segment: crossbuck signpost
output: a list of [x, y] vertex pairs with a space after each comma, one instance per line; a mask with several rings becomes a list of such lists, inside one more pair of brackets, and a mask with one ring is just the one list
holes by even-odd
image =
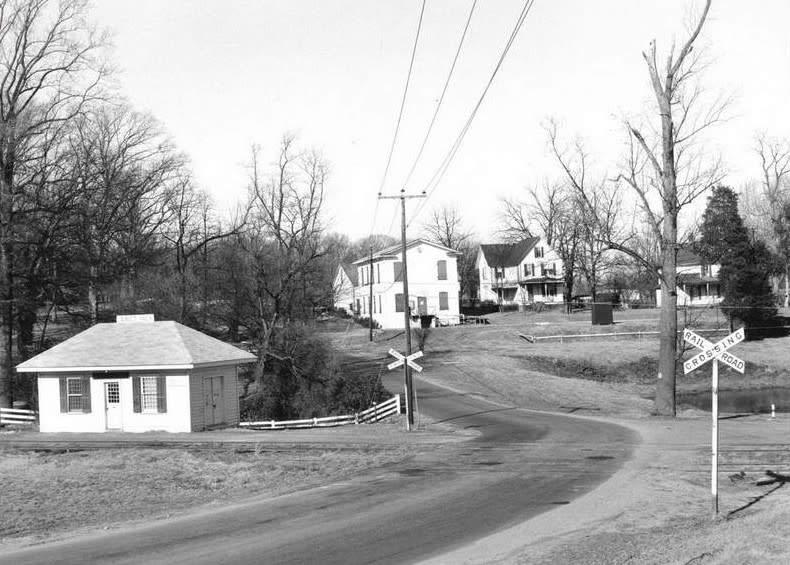
[[711, 479], [712, 513], [715, 518], [718, 513], [718, 396], [718, 361], [722, 361], [730, 367], [743, 374], [745, 369], [745, 362], [727, 351], [732, 347], [743, 341], [745, 336], [743, 327], [718, 342], [713, 343], [689, 329], [684, 329], [683, 336], [685, 341], [702, 350], [683, 363], [685, 375], [712, 360], [712, 426]]
[[409, 355], [404, 355], [394, 349], [390, 349], [388, 353], [397, 359], [386, 367], [391, 370], [403, 365], [407, 375], [405, 383], [406, 396], [407, 430], [410, 432], [413, 424], [413, 408], [412, 404], [413, 400], [411, 376], [408, 370], [410, 368], [422, 373], [422, 367], [413, 361], [423, 356], [423, 352], [421, 350]]

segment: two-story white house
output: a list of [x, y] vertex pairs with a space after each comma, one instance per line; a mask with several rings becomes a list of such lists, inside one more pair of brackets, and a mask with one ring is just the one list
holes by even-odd
[[528, 304], [537, 302], [552, 303], [562, 303], [564, 286], [563, 277], [563, 262], [555, 251], [537, 236], [514, 243], [481, 244], [477, 258], [477, 265], [479, 276], [480, 299], [484, 301], [492, 301], [502, 305], [515, 304]]
[[[402, 328], [404, 324], [404, 309], [408, 307], [414, 324], [418, 324], [427, 318], [439, 325], [453, 325], [459, 323], [459, 286], [457, 264], [458, 251], [421, 239], [416, 239], [407, 243], [406, 250], [409, 290], [409, 299], [404, 299], [402, 284], [403, 278], [403, 261], [401, 245], [395, 245], [353, 262], [352, 266], [356, 269], [356, 284], [353, 289], [354, 311], [358, 316], [371, 317], [382, 328]], [[370, 301], [372, 291], [372, 310]]]
[[[717, 304], [723, 300], [720, 287], [719, 278], [720, 264], [707, 264], [698, 254], [686, 249], [679, 249], [677, 255], [677, 306], [701, 306]], [[659, 287], [656, 291], [656, 305], [661, 307], [661, 292]]]

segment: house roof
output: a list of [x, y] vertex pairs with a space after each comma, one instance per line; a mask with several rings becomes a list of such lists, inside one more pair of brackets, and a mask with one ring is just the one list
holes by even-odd
[[[402, 244], [399, 243], [388, 247], [373, 254], [373, 262], [383, 259], [399, 257], [402, 249]], [[407, 242], [406, 246], [407, 250], [421, 244], [430, 246], [445, 251], [449, 254], [460, 255], [458, 251], [442, 245], [420, 238], [418, 238]], [[370, 262], [370, 256], [366, 256], [354, 261], [354, 264], [362, 264]]]
[[341, 267], [350, 281], [353, 286], [358, 286], [358, 273], [357, 269], [353, 267], [352, 263], [341, 263], [340, 267]]
[[17, 366], [18, 372], [105, 371], [175, 369], [183, 369], [253, 362], [258, 357], [248, 352], [173, 321], [137, 321], [120, 323], [100, 323], [86, 330], [26, 361]]
[[689, 249], [683, 248], [679, 248], [677, 254], [677, 265], [682, 266], [701, 265], [705, 263], [701, 256]]
[[492, 267], [510, 267], [519, 265], [533, 247], [537, 244], [540, 239], [539, 237], [530, 237], [515, 243], [481, 244], [480, 247], [488, 265]]

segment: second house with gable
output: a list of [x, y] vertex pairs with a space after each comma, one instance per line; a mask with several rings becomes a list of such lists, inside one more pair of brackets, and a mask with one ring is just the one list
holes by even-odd
[[539, 237], [530, 237], [514, 243], [480, 244], [477, 260], [477, 266], [479, 273], [480, 297], [481, 301], [490, 301], [502, 305], [518, 304], [523, 305], [539, 302], [548, 303], [562, 303], [564, 299], [563, 264], [558, 254]]

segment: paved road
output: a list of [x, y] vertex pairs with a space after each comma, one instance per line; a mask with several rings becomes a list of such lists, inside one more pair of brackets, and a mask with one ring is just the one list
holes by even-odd
[[608, 477], [628, 456], [636, 440], [632, 432], [620, 427], [567, 417], [503, 408], [473, 397], [419, 383], [419, 409], [437, 420], [480, 431], [478, 439], [460, 444], [450, 445], [343, 483], [266, 500], [258, 500], [182, 518], [44, 545], [0, 556], [0, 563], [28, 564], [39, 563], [179, 563], [300, 564], [409, 563], [441, 554], [572, 500]]

